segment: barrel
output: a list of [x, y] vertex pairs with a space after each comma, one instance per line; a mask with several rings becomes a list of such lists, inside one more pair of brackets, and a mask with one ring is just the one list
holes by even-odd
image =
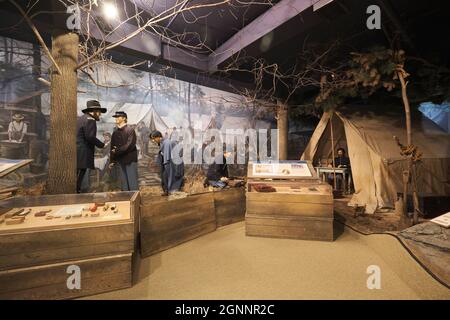
[[0, 141], [0, 153], [3, 158], [12, 159], [22, 159], [26, 158], [26, 148], [27, 144], [24, 142], [11, 142], [8, 140], [4, 140]]
[[29, 150], [29, 158], [34, 160], [35, 161], [31, 164], [30, 165], [30, 171], [33, 173], [41, 173], [45, 170], [45, 166], [48, 155], [47, 154], [47, 145], [48, 145], [47, 141], [43, 140], [38, 140], [34, 139], [30, 141]]

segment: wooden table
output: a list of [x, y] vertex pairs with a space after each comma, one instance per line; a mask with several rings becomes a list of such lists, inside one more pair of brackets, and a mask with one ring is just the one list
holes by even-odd
[[0, 178], [1, 178], [13, 172], [18, 169], [27, 165], [34, 161], [33, 159], [12, 159], [0, 158]]
[[334, 173], [338, 174], [342, 174], [343, 178], [344, 193], [350, 190], [351, 176], [351, 172], [350, 168], [343, 168], [323, 167], [316, 167], [317, 175], [322, 178], [323, 181], [326, 182], [326, 174], [330, 174], [328, 173], [334, 174]]

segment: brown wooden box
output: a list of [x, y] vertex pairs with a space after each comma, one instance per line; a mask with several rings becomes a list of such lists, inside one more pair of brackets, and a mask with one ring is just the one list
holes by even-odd
[[[0, 299], [65, 299], [81, 297], [124, 288], [131, 287], [132, 281], [132, 253], [116, 255], [77, 260], [31, 267], [0, 271]], [[80, 267], [80, 285], [80, 289], [74, 289], [70, 290], [67, 285], [67, 281], [71, 274], [67, 272], [70, 265], [75, 265]]]
[[285, 238], [305, 240], [310, 240], [333, 241], [333, 218], [322, 218], [302, 216], [260, 215], [246, 214], [246, 235], [251, 236], [255, 236], [279, 238]]
[[215, 213], [216, 217], [217, 227], [223, 226], [244, 220], [245, 218], [246, 207], [245, 190], [244, 188], [232, 188], [214, 192], [214, 197]]
[[[333, 241], [333, 198], [331, 186], [320, 181], [317, 177], [313, 168], [308, 162], [308, 167], [311, 172], [311, 177], [283, 176], [277, 173], [271, 176], [253, 175], [252, 164], [249, 164], [249, 175], [246, 196], [246, 234], [250, 236], [256, 236], [313, 240]], [[263, 184], [275, 189], [275, 192], [258, 192], [258, 185]]]
[[141, 239], [141, 255], [145, 257], [175, 246], [187, 241], [216, 230], [216, 222], [214, 206], [214, 196], [212, 192], [190, 195], [185, 198], [180, 199], [170, 200], [166, 197], [156, 196], [143, 197], [141, 207], [140, 235]]
[[[12, 299], [66, 299], [132, 286], [132, 260], [136, 257], [139, 208], [140, 198], [137, 192], [119, 192], [117, 193], [47, 196], [15, 198], [1, 203], [2, 207], [9, 206], [13, 208], [25, 207], [27, 208], [64, 205], [87, 204], [94, 202], [117, 202], [124, 211], [114, 218], [103, 217], [95, 218], [74, 218], [66, 222], [61, 218], [54, 220], [36, 219], [32, 216], [26, 218], [29, 222], [12, 230], [0, 224], [0, 297]], [[80, 263], [82, 290], [68, 290], [63, 280], [71, 276], [65, 272], [67, 266]]]

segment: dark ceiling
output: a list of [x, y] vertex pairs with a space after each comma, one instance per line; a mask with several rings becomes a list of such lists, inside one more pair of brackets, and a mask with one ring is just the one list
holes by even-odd
[[[448, 0], [409, 1], [411, 0], [334, 0], [329, 4], [315, 12], [310, 7], [275, 29], [266, 36], [245, 47], [238, 55], [253, 59], [241, 59], [240, 68], [252, 69], [252, 60], [263, 57], [268, 63], [276, 63], [283, 69], [289, 70], [296, 62], [297, 57], [307, 45], [326, 46], [338, 39], [341, 48], [332, 54], [336, 59], [355, 50], [363, 50], [375, 45], [389, 46], [392, 39], [399, 38], [408, 52], [414, 55], [431, 60], [438, 56], [447, 64], [450, 50], [449, 27], [450, 11], [445, 9], [448, 5]], [[160, 22], [158, 28], [169, 37], [173, 37], [190, 46], [207, 59], [210, 50], [217, 49], [238, 32], [251, 33], [251, 29], [245, 27], [272, 7], [277, 1], [233, 0], [231, 3], [209, 8], [202, 8], [170, 17]], [[237, 86], [251, 87], [254, 83], [251, 74], [244, 72], [230, 72], [226, 74], [197, 70], [188, 64], [179, 64], [157, 58], [152, 70], [169, 64], [172, 68], [169, 74], [183, 80], [192, 81], [201, 77], [205, 86], [211, 78], [211, 86], [225, 90], [231, 90], [230, 82]], [[135, 16], [136, 12], [147, 11], [141, 17], [141, 22], [158, 15], [174, 5], [178, 0], [115, 0], [120, 10], [122, 19]], [[0, 27], [0, 34], [35, 42], [34, 36], [27, 25], [19, 22], [17, 10], [6, 1], [0, 1], [1, 16]], [[118, 48], [111, 52], [111, 56], [118, 62], [130, 63], [145, 59], [156, 60], [144, 52], [138, 52], [128, 48]], [[382, 22], [383, 30], [369, 31], [366, 26], [367, 7], [372, 4], [379, 4], [382, 8]], [[40, 14], [32, 20], [48, 27], [41, 32], [45, 39], [50, 43], [51, 26], [56, 20], [54, 14]], [[40, 0], [30, 12], [55, 11], [59, 4], [56, 0], [46, 1]], [[218, 0], [192, 0], [187, 3], [187, 7], [216, 2]], [[28, 0], [16, 0], [25, 8], [31, 2]], [[130, 24], [139, 25], [135, 19], [129, 19]], [[227, 66], [229, 59], [219, 65]], [[147, 65], [138, 67], [146, 70]], [[14, 29], [6, 28], [15, 25]], [[220, 79], [225, 79], [222, 85]], [[282, 90], [279, 95], [285, 94]]]

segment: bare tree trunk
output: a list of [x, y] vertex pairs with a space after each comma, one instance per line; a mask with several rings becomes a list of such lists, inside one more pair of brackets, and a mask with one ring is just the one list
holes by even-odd
[[[42, 110], [41, 99], [41, 94], [33, 96], [33, 104], [36, 108], [38, 112], [32, 116], [32, 122], [33, 132], [37, 133], [37, 137], [36, 140], [41, 140], [41, 139], [45, 140], [46, 132], [45, 133], [46, 123], [40, 123], [43, 119], [41, 111]], [[32, 72], [34, 83], [34, 91], [37, 92], [41, 89], [37, 80], [41, 75], [41, 55], [40, 46], [37, 44], [33, 44], [33, 61]]]
[[[34, 90], [37, 91], [39, 90], [39, 86], [37, 81], [36, 80], [37, 78], [41, 76], [41, 55], [40, 46], [36, 44], [33, 44], [33, 61], [32, 72], [35, 83]], [[37, 108], [38, 111], [41, 112], [41, 95], [37, 95], [32, 99], [34, 100], [34, 104]]]
[[[405, 212], [407, 212], [407, 191], [408, 189], [407, 184], [410, 184], [412, 186], [413, 200], [413, 223], [416, 224], [418, 223], [418, 203], [417, 188], [415, 176], [411, 180], [411, 174], [415, 175], [415, 164], [413, 160], [413, 154], [408, 155], [407, 164], [407, 169], [404, 173], [404, 177], [403, 182], [404, 184], [403, 189], [404, 193], [403, 197], [403, 203]], [[411, 146], [412, 144], [411, 114], [410, 110], [410, 106], [407, 94], [407, 84], [403, 72], [397, 72], [401, 84], [402, 94], [402, 98], [404, 106], [405, 116], [406, 121], [407, 141], [407, 146]]]
[[49, 174], [47, 184], [47, 193], [51, 194], [72, 193], [76, 193], [76, 130], [77, 108], [77, 73], [75, 69], [77, 65], [79, 39], [77, 34], [73, 33], [64, 32], [55, 34], [52, 39], [52, 54], [55, 60], [60, 67], [62, 72], [59, 75], [52, 67], [51, 84], [51, 98], [50, 131], [49, 166]]
[[178, 103], [180, 106], [182, 102], [181, 99], [181, 81], [178, 81]]
[[154, 89], [153, 85], [152, 76], [150, 72], [148, 72], [149, 88], [150, 86], [151, 102], [153, 108], [154, 106]]
[[191, 84], [189, 81], [188, 86], [188, 121], [189, 131], [192, 128], [191, 123]]
[[287, 150], [288, 142], [288, 109], [287, 105], [285, 105], [280, 101], [278, 101], [277, 114], [278, 141], [278, 152], [279, 160], [287, 160], [288, 154]]
[[330, 123], [330, 131], [332, 154], [333, 175], [333, 190], [336, 191], [337, 187], [336, 173], [335, 168], [336, 168], [335, 157], [335, 151], [334, 138], [333, 119], [334, 112], [332, 112], [331, 115], [329, 123]]

